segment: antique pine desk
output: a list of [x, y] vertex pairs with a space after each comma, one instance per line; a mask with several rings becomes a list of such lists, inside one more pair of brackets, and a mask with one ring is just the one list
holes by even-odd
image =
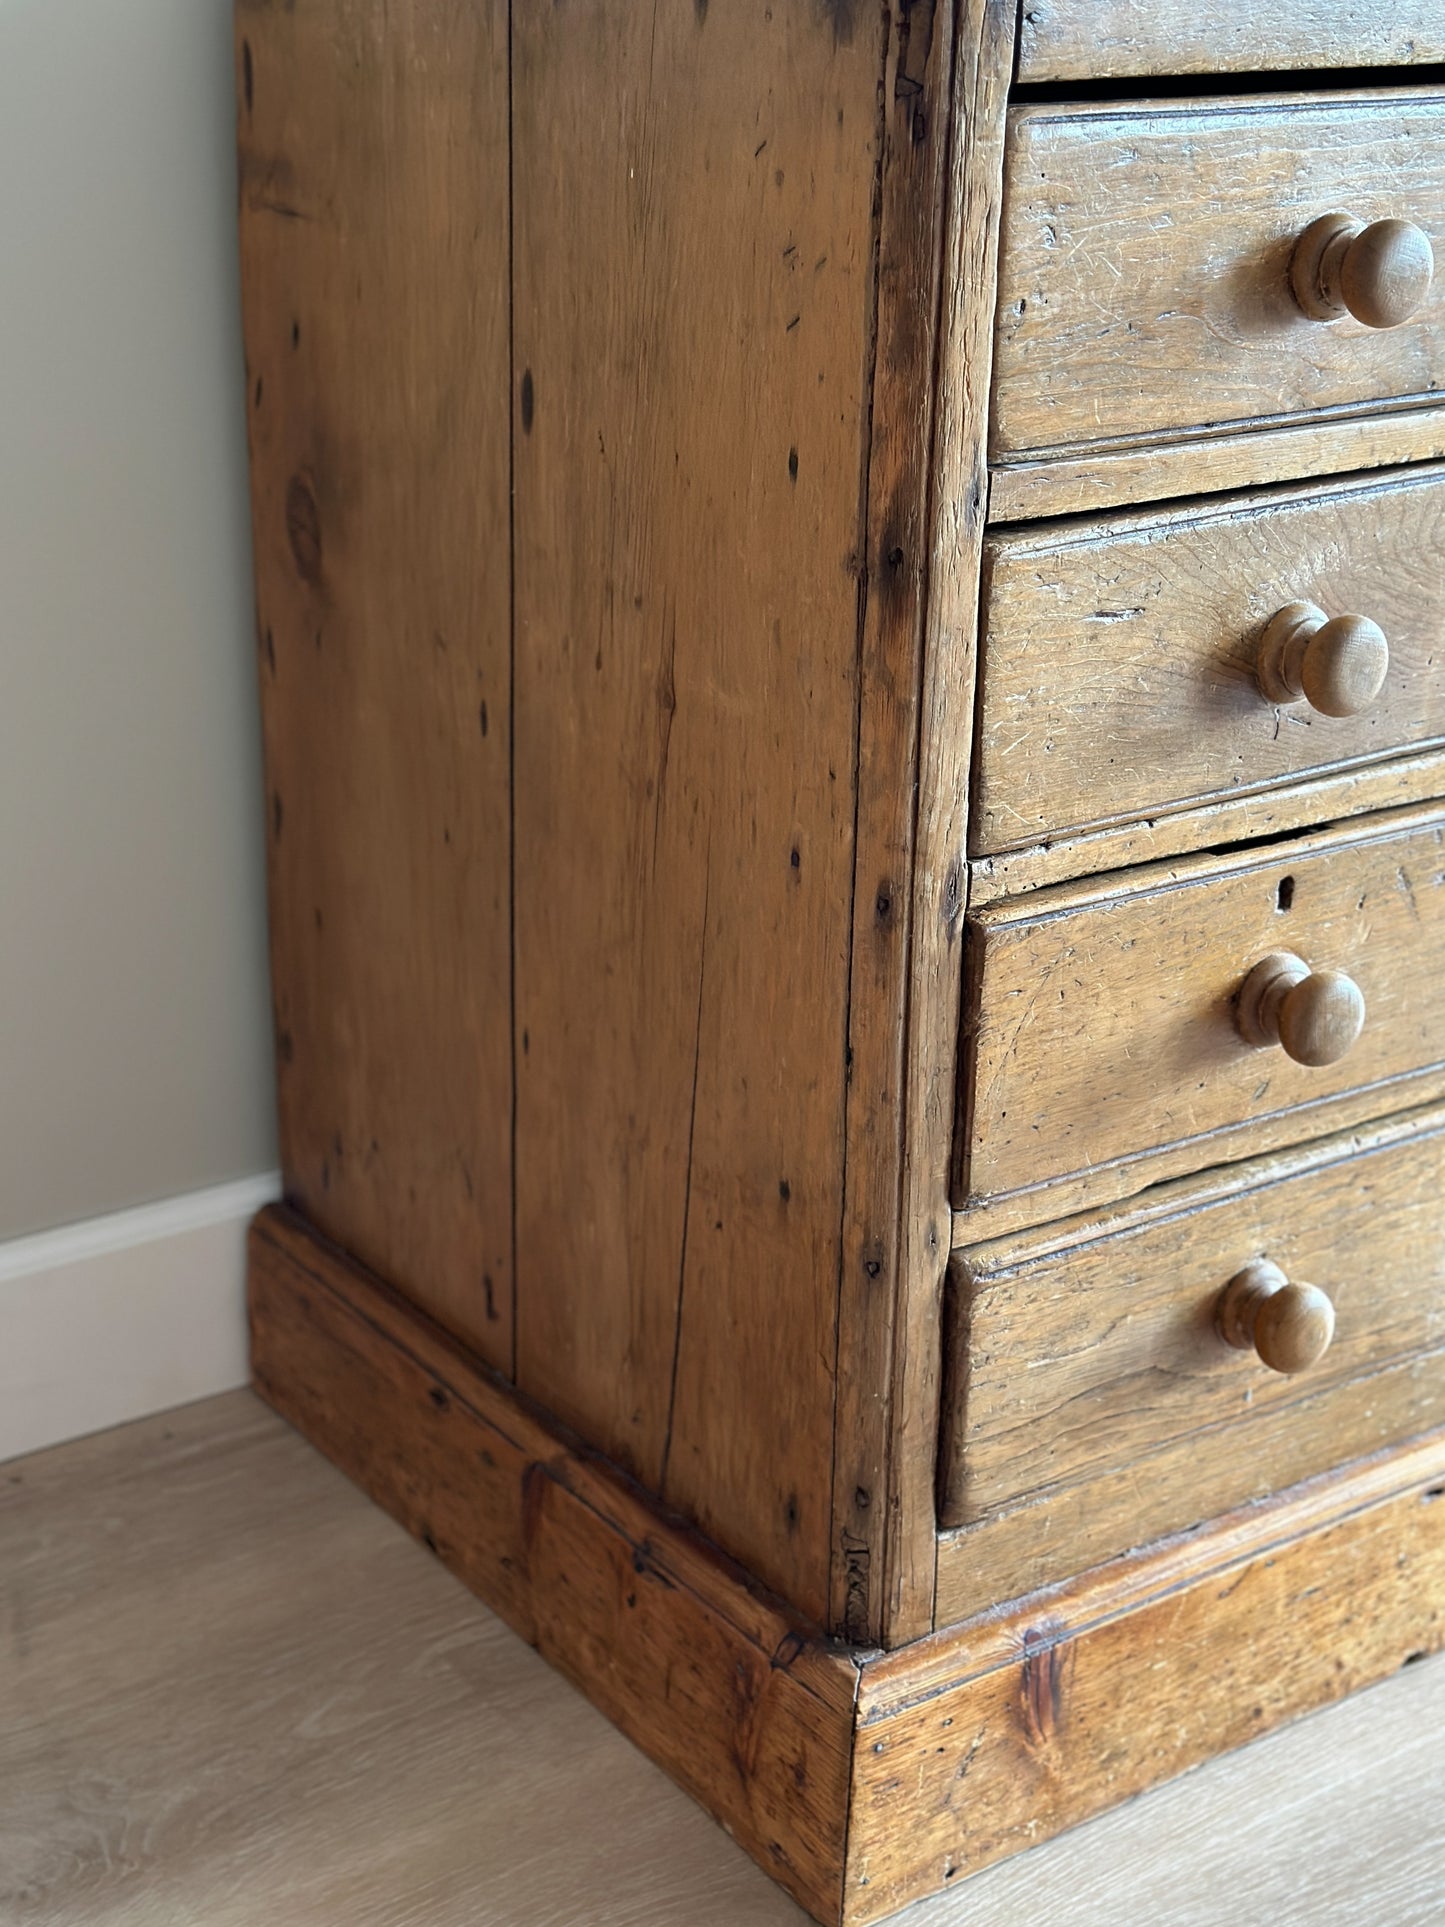
[[866, 1922], [1441, 1644], [1445, 1606], [1445, 260], [1445, 12], [1431, 0], [1296, 0], [1290, 7], [1084, 0], [239, 0], [240, 197], [284, 1201], [253, 1229], [251, 1295], [256, 1386], [687, 1787], [820, 1921]]

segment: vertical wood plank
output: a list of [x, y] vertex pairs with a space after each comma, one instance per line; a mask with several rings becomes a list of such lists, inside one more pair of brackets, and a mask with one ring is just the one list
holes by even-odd
[[508, 227], [507, 29], [505, 0], [438, 0], [395, 10], [379, 0], [240, 0], [236, 15], [242, 252], [282, 1152], [287, 1194], [317, 1225], [411, 1295], [498, 1367], [512, 1367], [509, 840]]
[[[953, 7], [929, 4], [895, 5], [884, 82], [883, 150], [859, 709], [858, 788], [850, 991], [845, 1206], [839, 1309], [831, 1624], [854, 1642], [877, 1642], [885, 1633], [894, 1347], [903, 1298], [899, 1267], [905, 1088], [904, 1057], [925, 587], [927, 582], [933, 410], [953, 54]], [[927, 1567], [934, 1520], [926, 1500], [897, 1524]], [[931, 1599], [919, 1601], [915, 1630], [930, 1626]]]
[[878, 106], [886, 19], [875, 7], [660, 2], [652, 7], [518, 5], [514, 20], [516, 471], [516, 775], [519, 1380], [812, 1616], [827, 1615], [856, 731], [858, 608]]
[[938, 1440], [943, 1285], [952, 1238], [950, 1179], [967, 876], [965, 840], [987, 479], [985, 455], [1006, 103], [1012, 68], [1016, 11], [1010, 0], [964, 0], [958, 12], [950, 179], [934, 449], [935, 473], [918, 760], [918, 813], [912, 883], [899, 1306], [891, 1360], [891, 1448], [883, 1635], [887, 1644], [903, 1644], [932, 1625], [936, 1557], [933, 1486]]

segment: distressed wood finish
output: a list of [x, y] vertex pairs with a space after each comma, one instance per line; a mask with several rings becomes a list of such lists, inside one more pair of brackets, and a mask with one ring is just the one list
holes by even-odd
[[288, 1212], [273, 1208], [258, 1219], [251, 1239], [250, 1304], [256, 1389], [482, 1597], [695, 1797], [805, 1906], [821, 1918], [837, 1917], [855, 1666], [808, 1637], [804, 1627], [603, 1465], [550, 1431], [406, 1304], [317, 1241]]
[[[1433, 559], [1445, 541], [1445, 468], [1434, 464], [1376, 480], [1294, 489], [1146, 515], [1040, 528], [992, 537], [987, 545], [987, 664], [980, 700], [971, 846], [981, 856], [1286, 783], [1445, 742], [1445, 597]], [[1384, 629], [1390, 653], [1383, 687], [1355, 716], [1323, 718], [1304, 703], [1274, 704], [1261, 692], [1258, 669], [1262, 632], [1277, 610], [1304, 597], [1333, 617], [1359, 612]]]
[[1398, 330], [1369, 330], [1349, 318], [1329, 325], [1304, 318], [1288, 286], [1288, 264], [1296, 238], [1314, 218], [1337, 209], [1368, 221], [1399, 215], [1445, 237], [1445, 95], [1421, 91], [1097, 108], [1015, 110], [1011, 120], [1007, 197], [1001, 251], [991, 448], [997, 457], [1144, 433], [1161, 438], [1203, 428], [1429, 396], [1445, 379], [1445, 277], [1439, 277], [1416, 317]]
[[[1445, 1559], [1418, 1495], [1445, 1448], [1397, 1449], [1445, 1419], [1440, 1182], [1445, 1126], [1445, 699], [1436, 695], [1445, 617], [1429, 564], [1445, 525], [1445, 292], [1391, 330], [1306, 319], [1301, 305], [1394, 322], [1424, 293], [1445, 228], [1445, 88], [1050, 106], [1011, 91], [1015, 66], [1058, 87], [1108, 78], [1130, 0], [1102, 0], [1082, 74], [1078, 0], [708, 5], [526, 0], [392, 12], [374, 0], [237, 0], [242, 226], [286, 1200], [251, 1241], [256, 1384], [664, 1765], [820, 1920], [861, 1922], [1195, 1758], [1346, 1683], [1286, 1638], [1318, 1627], [1362, 1677], [1439, 1634], [1429, 1593]], [[1134, 40], [1133, 75], [1320, 44], [1319, 59], [1395, 60], [1413, 17], [1325, 7], [1270, 24], [1188, 19], [1166, 0]], [[1356, 1560], [1405, 1558], [1356, 1627]]]
[[1257, 10], [1224, 5], [1200, 6], [1197, 0], [1028, 0], [1021, 10], [1017, 79], [1026, 84], [1147, 76], [1408, 65], [1445, 60], [1445, 24], [1430, 0], [1293, 0], [1290, 5]]
[[[960, 10], [955, 70], [953, 152], [945, 246], [944, 297], [930, 538], [931, 571], [923, 671], [905, 1066], [906, 1092], [898, 1303], [887, 1394], [891, 1396], [892, 1450], [888, 1498], [885, 1644], [918, 1633], [934, 1594], [933, 1487], [939, 1404], [939, 1319], [950, 1235], [949, 1184], [956, 1098], [955, 1080], [966, 880], [964, 845], [970, 733], [961, 724], [971, 711], [977, 645], [978, 585], [985, 491], [984, 450], [1005, 110], [1015, 18], [1011, 0], [969, 0]], [[929, 1520], [928, 1543], [920, 1543], [919, 1521]]]
[[[932, 458], [933, 376], [941, 292], [955, 9], [928, 6], [902, 14], [890, 42], [883, 88], [884, 116], [863, 614], [859, 676], [858, 787], [849, 998], [844, 1220], [839, 1283], [830, 1623], [851, 1639], [901, 1641], [931, 1629], [934, 1529], [926, 1474], [932, 1428], [926, 1417], [915, 1438], [894, 1440], [894, 1418], [910, 1406], [914, 1380], [929, 1366], [930, 1346], [918, 1344], [919, 1311], [936, 1302], [937, 1268], [920, 1280], [903, 1271], [900, 1184], [907, 1125], [905, 1039], [915, 846], [915, 800]], [[921, 1445], [926, 1478], [917, 1477], [917, 1446]]]
[[995, 466], [990, 479], [989, 518], [991, 524], [1085, 512], [1314, 476], [1365, 470], [1445, 457], [1445, 407], [1417, 405], [1303, 423], [1267, 424], [1238, 431], [1171, 439], [1165, 443], [1127, 440]]
[[849, 1834], [848, 1919], [870, 1921], [1265, 1731], [1307, 1707], [1324, 1704], [1445, 1643], [1445, 1449], [1437, 1436], [1275, 1507], [1251, 1508], [1195, 1537], [1139, 1555], [1118, 1568], [957, 1628], [911, 1653], [882, 1659], [863, 1673]]
[[510, 1370], [512, 1355], [511, 1041], [508, 849], [509, 576], [505, 540], [508, 486], [506, 9], [494, 0], [430, 6], [393, 19], [382, 5], [301, 0], [284, 9], [242, 0], [236, 13], [241, 234], [261, 681], [266, 752], [269, 889], [282, 1157], [288, 1194], [310, 1218], [412, 1294], [492, 1363]]
[[[1134, 1162], [1138, 1188], [1154, 1150], [1207, 1142], [1210, 1134], [1439, 1067], [1445, 1033], [1445, 980], [1437, 964], [1445, 921], [1445, 890], [1440, 889], [1445, 813], [1427, 809], [1393, 813], [1262, 850], [1155, 866], [1125, 881], [1089, 881], [983, 910], [971, 918], [969, 1104], [961, 1195], [983, 1199], [1079, 1174], [1084, 1197], [1108, 1195], [1109, 1167]], [[1236, 1028], [1234, 1001], [1248, 970], [1265, 954], [1286, 947], [1305, 956], [1312, 967], [1346, 970], [1362, 988], [1368, 1013], [1362, 1037], [1343, 1060], [1325, 1068], [1296, 1065], [1280, 1049], [1248, 1045]], [[1038, 1217], [1053, 1215], [1040, 1195]], [[1294, 1131], [1310, 1134], [1303, 1114]]]
[[[1445, 1516], [1431, 1500], [1445, 1476], [1445, 1439], [1362, 1464], [1336, 1482], [1224, 1519], [1205, 1532], [891, 1655], [843, 1653], [821, 1640], [611, 1470], [551, 1429], [424, 1318], [277, 1208], [260, 1218], [252, 1236], [251, 1305], [260, 1390], [642, 1746], [822, 1922], [862, 1926], [964, 1871], [1111, 1805], [1145, 1785], [1440, 1645]], [[953, 1798], [966, 1773], [970, 1798]]]
[[[1326, 1152], [1269, 1159], [1237, 1170], [1226, 1193], [1200, 1198], [1197, 1184], [1172, 1186], [1168, 1203], [1128, 1219], [1109, 1218], [1063, 1250], [1032, 1251], [1021, 1241], [959, 1255], [951, 1277], [953, 1345], [941, 1480], [943, 1524], [961, 1525], [1058, 1486], [1087, 1483], [1096, 1522], [1090, 1564], [1102, 1543], [1115, 1553], [1445, 1421], [1445, 1111], [1434, 1108], [1402, 1135], [1398, 1127], [1337, 1137]], [[1220, 1298], [1233, 1277], [1261, 1256], [1327, 1292], [1337, 1311], [1333, 1344], [1300, 1378], [1283, 1377], [1228, 1346], [1215, 1327]], [[1196, 1441], [1193, 1454], [1171, 1454], [1168, 1487], [1156, 1469], [1121, 1490], [1110, 1477], [1187, 1438]], [[1379, 1373], [1413, 1361], [1409, 1395], [1380, 1399]], [[1027, 1568], [1005, 1594], [1041, 1583]]]
[[828, 1612], [855, 786], [859, 588], [883, 18], [748, 5], [650, 12], [589, 0], [569, 8], [523, 7], [513, 16], [516, 433], [517, 1383], [692, 1517], [815, 1619]]
[[1119, 870], [1171, 856], [1243, 844], [1445, 796], [1445, 751], [1405, 756], [1182, 811], [981, 858], [970, 864], [970, 903], [976, 907], [1088, 874]]

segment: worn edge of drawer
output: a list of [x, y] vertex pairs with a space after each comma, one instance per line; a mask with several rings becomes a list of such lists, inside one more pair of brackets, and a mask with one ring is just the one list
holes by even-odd
[[1445, 1128], [1445, 1090], [1405, 1108], [1396, 1105], [1386, 1115], [1369, 1117], [1303, 1141], [1295, 1141], [1165, 1180], [1127, 1198], [1103, 1202], [1033, 1227], [1012, 1227], [954, 1246], [974, 1263], [998, 1273], [1035, 1259], [1065, 1254], [1075, 1248], [1164, 1223], [1211, 1204], [1268, 1187], [1288, 1178], [1316, 1173], [1365, 1153], [1378, 1151]]
[[969, 911], [981, 911], [1060, 885], [1105, 875], [1122, 878], [1135, 870], [1161, 861], [1218, 855], [1221, 846], [1347, 826], [1366, 816], [1419, 806], [1445, 799], [1445, 747], [1416, 750], [1202, 804], [1186, 805], [1094, 830], [1044, 839], [1025, 847], [970, 860]]
[[1021, 5], [1017, 81], [1024, 85], [1198, 74], [1411, 66], [1445, 58], [1445, 36], [1425, 5], [1416, 6], [1417, 24], [1362, 26], [1359, 7], [1339, 0], [1293, 0], [1291, 7], [1275, 10], [1268, 28], [1257, 25], [1257, 16], [1223, 8], [1201, 8], [1195, 0], [1156, 0], [1145, 9], [1134, 0], [1028, 0]]
[[1404, 401], [1346, 414], [1258, 418], [1256, 425], [1234, 423], [1218, 431], [1199, 430], [1167, 439], [1142, 438], [1026, 451], [990, 466], [988, 512], [989, 526], [1148, 504], [1314, 477], [1342, 475], [1436, 459], [1445, 454], [1445, 405]]
[[[1445, 1432], [1433, 1430], [1299, 1482], [1270, 1497], [1249, 1502], [1142, 1547], [1134, 1547], [1022, 1597], [1034, 1600], [1042, 1615], [1052, 1610], [1062, 1617], [1091, 1607], [1104, 1619], [1130, 1612], [1145, 1573], [1161, 1576], [1160, 1592], [1186, 1581], [1205, 1544], [1239, 1549], [1222, 1557], [1216, 1570], [1268, 1552], [1293, 1535], [1282, 1527], [1287, 1517], [1320, 1522], [1341, 1515], [1340, 1494], [1347, 1489], [1386, 1494], [1400, 1465], [1439, 1458]], [[1004, 1618], [997, 1608], [978, 1607], [970, 1584], [968, 1528], [939, 1534], [938, 1550], [937, 1628], [978, 1627], [976, 1655], [982, 1667], [991, 1644], [988, 1633]], [[1428, 1496], [1442, 1497], [1436, 1478]], [[1257, 1545], [1258, 1554], [1243, 1550]]]

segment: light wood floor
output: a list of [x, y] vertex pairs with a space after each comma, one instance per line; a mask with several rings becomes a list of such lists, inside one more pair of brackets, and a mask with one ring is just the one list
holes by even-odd
[[[5, 1927], [685, 1927], [801, 1927], [804, 1918], [689, 1801], [429, 1557], [248, 1394], [236, 1394], [0, 1467], [0, 1922]], [[1445, 1663], [1435, 1659], [966, 1884], [904, 1917], [911, 1927], [1437, 1927], [1445, 1922]]]

